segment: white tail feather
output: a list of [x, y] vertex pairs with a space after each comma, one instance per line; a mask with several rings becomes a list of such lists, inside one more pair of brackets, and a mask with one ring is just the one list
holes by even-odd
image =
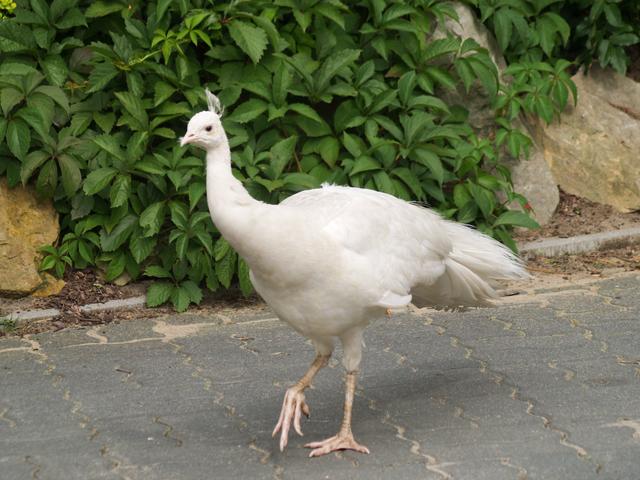
[[506, 247], [493, 239], [464, 225], [447, 222], [446, 227], [453, 244], [452, 250], [445, 260], [445, 272], [433, 284], [416, 286], [412, 290], [413, 302], [417, 307], [430, 306], [437, 308], [454, 309], [462, 307], [481, 306], [490, 306], [497, 295], [492, 285], [496, 280], [517, 279], [524, 279], [529, 277], [520, 259]]

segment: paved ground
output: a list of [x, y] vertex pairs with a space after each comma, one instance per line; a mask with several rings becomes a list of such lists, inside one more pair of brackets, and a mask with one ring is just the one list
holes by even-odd
[[305, 438], [292, 437], [288, 450], [281, 454], [270, 436], [285, 388], [302, 374], [312, 357], [311, 347], [266, 311], [230, 317], [186, 315], [155, 320], [141, 320], [103, 327], [0, 340], [0, 479], [5, 480], [34, 479], [247, 479], [270, 478], [341, 479], [448, 478], [477, 480], [526, 479], [640, 479], [640, 276], [633, 275], [590, 284], [568, 286], [510, 298], [508, 304], [496, 309], [457, 313], [415, 313], [399, 315], [369, 328], [360, 393], [356, 397], [354, 428], [357, 438], [372, 450], [369, 456], [345, 452], [310, 460], [302, 443], [334, 434], [340, 420], [342, 400], [342, 368], [337, 364], [321, 373], [307, 397], [313, 417], [304, 423]]

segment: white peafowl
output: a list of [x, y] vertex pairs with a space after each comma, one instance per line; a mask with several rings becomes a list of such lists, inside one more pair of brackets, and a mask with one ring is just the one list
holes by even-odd
[[181, 145], [191, 144], [206, 150], [206, 181], [208, 206], [213, 220], [221, 233], [250, 266], [251, 280], [256, 290], [281, 320], [312, 341], [317, 355], [305, 375], [286, 391], [279, 419], [272, 436], [281, 431], [279, 449], [286, 447], [291, 426], [301, 435], [301, 416], [310, 414], [304, 393], [319, 370], [326, 366], [334, 348], [334, 339], [340, 339], [344, 351], [343, 364], [346, 369], [344, 415], [338, 434], [323, 441], [308, 443], [311, 458], [345, 448], [369, 454], [367, 447], [356, 442], [351, 429], [352, 407], [358, 370], [361, 362], [364, 330], [373, 319], [384, 318], [387, 310], [406, 306], [411, 302], [417, 306], [451, 309], [490, 305], [496, 294], [491, 285], [492, 280], [524, 278], [528, 275], [517, 257], [501, 244], [471, 228], [444, 219], [434, 212], [380, 192], [358, 188], [329, 185], [295, 194], [278, 205], [265, 204], [252, 198], [232, 173], [230, 147], [220, 120], [221, 108], [219, 100], [207, 90], [208, 109], [191, 117]]

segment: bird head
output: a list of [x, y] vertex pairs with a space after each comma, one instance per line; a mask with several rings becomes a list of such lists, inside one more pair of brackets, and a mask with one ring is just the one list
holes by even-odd
[[226, 137], [220, 118], [223, 110], [220, 103], [219, 99], [207, 89], [206, 93], [209, 110], [200, 112], [196, 114], [190, 119], [185, 136], [181, 138], [180, 145], [184, 146], [188, 144], [192, 144], [206, 150], [215, 147], [221, 143]]

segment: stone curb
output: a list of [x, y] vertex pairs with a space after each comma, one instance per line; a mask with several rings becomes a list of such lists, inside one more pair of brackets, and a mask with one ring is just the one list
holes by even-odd
[[[540, 255], [548, 257], [559, 256], [565, 254], [571, 254], [591, 252], [608, 248], [615, 248], [640, 243], [640, 226], [628, 229], [576, 236], [565, 238], [550, 238], [524, 244], [520, 249], [520, 253], [525, 259], [533, 255]], [[135, 297], [108, 301], [104, 303], [97, 303], [89, 304], [79, 307], [80, 311], [89, 313], [90, 312], [126, 310], [142, 307], [146, 304], [146, 296], [142, 295]], [[40, 310], [20, 311], [9, 314], [8, 318], [15, 320], [18, 324], [31, 321], [57, 317], [62, 313], [57, 309], [44, 309]]]
[[[146, 295], [122, 299], [112, 300], [102, 303], [93, 303], [78, 307], [81, 312], [91, 313], [110, 310], [112, 311], [123, 310], [127, 310], [142, 307], [146, 304]], [[61, 315], [61, 311], [57, 309], [39, 309], [37, 310], [19, 311], [9, 314], [8, 318], [15, 321], [19, 324], [35, 320], [51, 319]]]
[[584, 253], [613, 248], [617, 248], [640, 243], [640, 226], [627, 229], [575, 236], [566, 238], [550, 238], [525, 244], [520, 249], [521, 255], [526, 258], [532, 255], [541, 255], [547, 257], [553, 257], [568, 254]]

